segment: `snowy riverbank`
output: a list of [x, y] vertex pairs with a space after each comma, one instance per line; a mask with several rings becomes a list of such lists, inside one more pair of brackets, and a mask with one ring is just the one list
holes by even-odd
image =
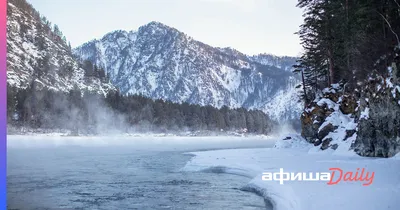
[[37, 129], [22, 127], [17, 128], [12, 126], [8, 126], [7, 129], [8, 129], [7, 133], [8, 135], [41, 136], [68, 136], [81, 137], [104, 136], [112, 136], [135, 137], [173, 137], [177, 136], [182, 137], [214, 137], [218, 136], [251, 137], [264, 137], [273, 135], [277, 135], [275, 133], [271, 133], [267, 135], [248, 132], [246, 129], [237, 130], [233, 131], [226, 131], [222, 130], [217, 132], [217, 131], [204, 130], [192, 131], [166, 131], [162, 132], [148, 131], [140, 131], [132, 130], [128, 131], [114, 130], [104, 130], [101, 132], [95, 133], [91, 133], [83, 131], [78, 133], [75, 133], [69, 130], [61, 129]]
[[[322, 209], [329, 210], [346, 210], [361, 209], [365, 210], [388, 209], [400, 209], [400, 156], [398, 155], [393, 158], [385, 159], [359, 157], [352, 152], [344, 151], [318, 151], [315, 147], [296, 138], [295, 140], [278, 141], [274, 148], [221, 150], [215, 151], [193, 152], [195, 156], [182, 170], [221, 173], [229, 173], [248, 177], [252, 180], [242, 189], [255, 192], [271, 202], [275, 210], [318, 210]], [[345, 172], [355, 172], [363, 168], [369, 172], [375, 172], [372, 185], [364, 186], [362, 181], [345, 182], [342, 181], [335, 185], [327, 185], [327, 181], [286, 181], [281, 186], [278, 181], [263, 181], [261, 177], [263, 172], [279, 172], [281, 167], [286, 172], [296, 173], [301, 172], [330, 172], [328, 168], [339, 168]]]

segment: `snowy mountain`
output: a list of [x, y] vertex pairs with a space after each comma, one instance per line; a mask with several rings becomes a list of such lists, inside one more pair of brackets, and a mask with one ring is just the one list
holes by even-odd
[[115, 90], [114, 86], [95, 77], [86, 77], [83, 70], [73, 56], [70, 48], [62, 34], [56, 25], [52, 26], [50, 22], [44, 17], [39, 14], [32, 6], [25, 1], [19, 0], [8, 0], [7, 17], [7, 82], [11, 87], [26, 88], [34, 82], [39, 89], [44, 87], [53, 90], [66, 92], [73, 89], [86, 90], [104, 94], [111, 90]]
[[269, 54], [261, 54], [257, 55], [249, 56], [249, 60], [250, 59], [255, 62], [257, 62], [266, 65], [274, 66], [285, 70], [286, 71], [290, 71], [290, 72], [294, 70], [293, 65], [294, 64], [295, 64], [297, 59], [296, 57], [282, 56], [282, 57]]
[[295, 58], [289, 57], [280, 57], [264, 54], [256, 56], [249, 56], [231, 48], [216, 48], [195, 40], [178, 30], [158, 22], [152, 22], [141, 27], [136, 31], [124, 31], [120, 30], [109, 33], [99, 40], [93, 40], [73, 50], [74, 54], [83, 60], [89, 60], [105, 69], [112, 82], [123, 94], [140, 94], [153, 98], [170, 100], [174, 102], [185, 102], [203, 105], [211, 105], [215, 107], [227, 106], [232, 108], [241, 107], [262, 109], [276, 119], [298, 119], [301, 108], [297, 102], [297, 94], [294, 86], [298, 83], [298, 79], [290, 71], [291, 67], [295, 62]]

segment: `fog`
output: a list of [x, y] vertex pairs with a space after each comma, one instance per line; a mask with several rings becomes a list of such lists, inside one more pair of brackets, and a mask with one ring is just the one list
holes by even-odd
[[55, 136], [37, 135], [33, 136], [23, 135], [9, 135], [7, 138], [7, 149], [46, 148], [69, 147], [94, 147], [98, 148], [117, 147], [130, 147], [135, 150], [158, 150], [165, 151], [169, 150], [188, 151], [199, 150], [222, 149], [247, 148], [257, 148], [272, 147], [275, 142], [275, 137], [258, 136], [244, 137], [220, 136], [218, 137], [193, 137], [171, 136], [166, 136], [162, 137], [158, 136], [115, 136], [95, 136], [89, 137], [67, 136]]
[[180, 135], [222, 135], [246, 133], [269, 134], [277, 124], [261, 111], [238, 109], [219, 109], [212, 107], [203, 107], [191, 104], [177, 104], [160, 100], [153, 100], [140, 96], [122, 96], [115, 93], [111, 93], [105, 97], [96, 93], [84, 91], [83, 93], [76, 88], [68, 93], [56, 92], [50, 90], [37, 88], [34, 82], [32, 88], [16, 91], [9, 89], [9, 98], [16, 98], [16, 101], [8, 100], [8, 116], [13, 116], [8, 118], [8, 134], [48, 133], [57, 132], [75, 136], [84, 135], [102, 135], [130, 133], [172, 133]]
[[286, 135], [297, 133], [299, 133], [299, 131], [295, 128], [294, 127], [291, 123], [284, 123], [280, 125], [275, 127], [275, 131], [274, 129], [271, 133], [271, 135], [276, 137], [279, 138], [284, 137]]

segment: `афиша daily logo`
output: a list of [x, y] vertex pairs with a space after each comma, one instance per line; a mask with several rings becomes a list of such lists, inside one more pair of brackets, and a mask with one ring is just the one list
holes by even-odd
[[323, 173], [315, 172], [317, 173], [311, 172], [302, 172], [294, 173], [284, 172], [282, 167], [279, 172], [264, 172], [262, 176], [262, 180], [267, 181], [279, 181], [281, 185], [285, 181], [327, 181], [327, 185], [335, 185], [341, 182], [363, 182], [362, 186], [368, 186], [372, 183], [374, 178], [375, 172], [368, 172], [363, 168], [360, 170], [358, 167], [355, 173], [350, 171], [345, 173], [342, 169], [338, 168], [329, 168], [330, 172], [321, 172]]

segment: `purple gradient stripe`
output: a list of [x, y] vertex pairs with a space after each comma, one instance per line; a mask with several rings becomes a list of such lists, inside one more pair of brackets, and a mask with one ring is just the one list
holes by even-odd
[[6, 112], [7, 101], [6, 92], [7, 85], [6, 76], [6, 20], [7, 0], [0, 0], [0, 209], [7, 209], [6, 200], [6, 131], [7, 133], [6, 126], [6, 119], [7, 121]]

